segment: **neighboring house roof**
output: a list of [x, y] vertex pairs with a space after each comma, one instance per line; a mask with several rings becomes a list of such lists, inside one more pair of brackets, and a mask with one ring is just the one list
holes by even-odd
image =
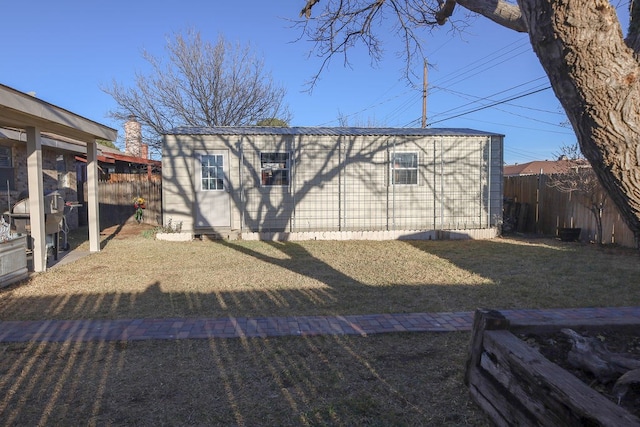
[[167, 134], [178, 135], [322, 135], [345, 136], [503, 136], [505, 135], [471, 129], [461, 128], [370, 128], [348, 127], [271, 127], [249, 126], [230, 126], [228, 127], [180, 127], [170, 130]]
[[[520, 176], [546, 174], [553, 174], [566, 173], [570, 167], [575, 165], [575, 163], [565, 160], [551, 161], [534, 161], [522, 164], [508, 165], [504, 165], [503, 174], [505, 177], [510, 176]], [[588, 165], [585, 161], [585, 166], [589, 166]]]
[[161, 165], [161, 161], [149, 159], [142, 157], [132, 156], [121, 152], [121, 151], [116, 148], [105, 146], [100, 145], [99, 148], [101, 150], [101, 154], [98, 156], [98, 160], [105, 163], [114, 163], [117, 161], [121, 161], [140, 164], [151, 165], [158, 167], [162, 166]]

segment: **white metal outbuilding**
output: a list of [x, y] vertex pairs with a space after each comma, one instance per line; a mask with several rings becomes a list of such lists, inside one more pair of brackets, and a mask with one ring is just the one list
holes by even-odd
[[215, 127], [211, 128], [179, 128], [164, 136], [162, 164], [163, 188], [163, 222], [182, 223], [182, 230], [197, 235], [215, 234], [222, 237], [250, 239], [369, 238], [419, 238], [492, 237], [496, 235], [502, 212], [502, 181], [503, 135], [468, 129], [342, 128]]

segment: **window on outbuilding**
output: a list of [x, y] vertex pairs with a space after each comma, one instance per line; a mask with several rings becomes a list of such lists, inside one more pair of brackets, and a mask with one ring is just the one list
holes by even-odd
[[10, 190], [14, 189], [14, 171], [12, 157], [12, 151], [11, 147], [4, 146], [0, 146], [0, 189], [5, 190]]
[[261, 169], [261, 182], [262, 186], [289, 186], [290, 154], [287, 152], [264, 152], [260, 153]]
[[392, 177], [391, 181], [393, 185], [418, 185], [418, 152], [397, 152], [392, 154], [391, 169], [391, 175]]
[[202, 190], [224, 190], [224, 160], [223, 155], [203, 155], [201, 158], [201, 176]]

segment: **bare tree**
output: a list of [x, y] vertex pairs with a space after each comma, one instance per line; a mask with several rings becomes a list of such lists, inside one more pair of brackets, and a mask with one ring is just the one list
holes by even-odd
[[[630, 25], [625, 39], [616, 12], [609, 0], [519, 0], [515, 1], [499, 0], [327, 0], [321, 3], [317, 0], [308, 0], [301, 13], [305, 32], [316, 44], [316, 51], [324, 60], [323, 68], [332, 56], [346, 54], [357, 43], [365, 44], [374, 59], [379, 57], [381, 37], [388, 37], [390, 25], [404, 42], [406, 59], [410, 60], [416, 55], [421, 56], [419, 31], [447, 23], [458, 6], [487, 17], [498, 24], [516, 31], [528, 33], [531, 44], [549, 78], [552, 87], [573, 127], [582, 152], [635, 236], [640, 243], [640, 107], [640, 24], [640, 1], [630, 1]], [[320, 4], [325, 9], [316, 11]]]
[[200, 33], [189, 29], [185, 35], [178, 34], [166, 44], [166, 58], [158, 58], [145, 51], [143, 57], [151, 67], [151, 72], [147, 75], [136, 73], [134, 87], [125, 87], [114, 80], [110, 86], [101, 89], [113, 97], [118, 105], [117, 110], [110, 113], [112, 117], [124, 121], [133, 114], [143, 126], [143, 139], [153, 149], [159, 150], [161, 136], [171, 129], [180, 126], [233, 126], [252, 125], [262, 120], [277, 117], [284, 122], [291, 120], [288, 109], [284, 103], [285, 89], [274, 83], [270, 74], [265, 71], [263, 61], [254, 55], [249, 48], [230, 44], [220, 35], [215, 45], [201, 39]]
[[280, 127], [289, 127], [288, 123], [286, 121], [276, 118], [267, 118], [261, 120], [256, 123], [256, 126], [261, 126]]
[[370, 117], [363, 119], [357, 116], [349, 115], [342, 114], [339, 110], [337, 120], [340, 127], [360, 127], [365, 128], [386, 127], [383, 123], [375, 119], [375, 117]]
[[563, 168], [567, 172], [553, 174], [549, 176], [548, 185], [564, 193], [568, 193], [593, 214], [596, 225], [597, 241], [598, 244], [603, 244], [603, 234], [602, 217], [608, 197], [602, 188], [592, 168], [583, 156], [577, 143], [561, 147], [559, 155], [559, 161], [566, 163]]

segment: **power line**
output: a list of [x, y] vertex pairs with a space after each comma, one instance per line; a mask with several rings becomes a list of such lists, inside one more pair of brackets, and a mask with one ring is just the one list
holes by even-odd
[[[546, 79], [546, 76], [545, 76], [523, 83], [485, 97], [481, 97], [464, 93], [457, 91], [452, 90], [448, 88], [438, 88], [444, 91], [468, 100], [472, 100], [474, 101], [469, 103], [453, 109], [438, 114], [443, 114], [450, 111], [454, 110], [479, 101], [485, 100], [494, 101], [490, 98], [499, 94], [510, 91], [514, 89], [539, 80]], [[557, 111], [553, 111], [535, 108], [527, 106], [516, 104], [508, 104], [512, 106], [529, 110], [558, 115], [564, 116], [564, 113]]]
[[533, 161], [540, 160], [540, 153], [527, 152], [511, 148], [507, 148], [505, 145], [504, 149], [504, 153], [509, 155], [509, 157], [514, 158], [522, 159], [526, 162], [527, 161]]
[[[520, 40], [516, 40], [490, 54], [476, 60], [459, 69], [457, 72], [447, 76], [444, 80], [442, 84], [446, 84], [450, 81], [449, 86], [453, 86], [474, 76], [495, 67], [516, 57], [526, 52], [526, 50], [510, 56], [498, 63], [496, 60], [510, 54], [515, 51], [527, 45], [526, 41]], [[395, 117], [403, 113], [413, 106], [412, 103], [420, 96], [413, 97], [413, 96], [396, 107], [389, 113], [385, 117], [386, 120], [391, 120]], [[383, 100], [363, 108], [356, 112], [342, 116], [348, 118], [352, 117], [385, 104], [403, 96], [413, 90], [409, 90], [397, 95]], [[397, 82], [377, 98], [379, 99], [394, 88], [397, 84]], [[323, 123], [319, 126], [323, 126], [331, 123], [335, 123], [337, 119]], [[435, 83], [438, 83], [437, 78]]]
[[[576, 136], [573, 132], [566, 128], [565, 131], [536, 128], [533, 128], [524, 126], [520, 126], [511, 124], [499, 123], [484, 120], [469, 118], [465, 120], [489, 124], [512, 128], [527, 130], [530, 130], [538, 132], [551, 133], [555, 134], [571, 136]], [[564, 128], [564, 126], [553, 123], [530, 119], [545, 124], [554, 126]]]
[[[409, 93], [414, 92], [413, 90], [408, 90], [400, 94], [390, 97], [375, 104], [371, 104], [371, 105], [353, 113], [342, 116], [345, 118], [349, 118], [369, 110], [401, 97]], [[325, 126], [331, 123], [335, 123], [339, 120], [335, 119], [323, 123], [317, 126]], [[395, 85], [387, 91], [387, 92], [391, 90]], [[403, 101], [406, 103], [407, 101]], [[398, 108], [400, 107], [395, 107]]]
[[551, 88], [551, 86], [546, 86], [546, 87], [523, 94], [499, 101], [468, 111], [443, 119], [431, 122], [426, 125], [430, 126], [434, 124], [449, 120], [466, 115], [489, 108], [502, 104], [531, 95], [537, 93], [547, 90]]
[[[490, 101], [495, 102], [491, 98], [497, 95], [499, 95], [529, 84], [541, 80], [546, 79], [546, 77], [540, 77], [517, 85], [507, 89], [502, 90], [491, 95], [484, 97], [476, 97], [472, 95], [464, 94], [465, 96], [470, 97], [476, 98], [475, 100], [462, 105], [443, 112], [439, 113], [440, 115], [448, 113], [479, 102], [482, 101]], [[451, 93], [462, 94], [459, 92], [450, 91]], [[448, 89], [443, 88], [444, 91], [449, 91]]]
[[[471, 62], [454, 73], [446, 76], [443, 80], [435, 81], [436, 85], [430, 85], [429, 94], [442, 90], [453, 92], [449, 87], [460, 83], [476, 75], [489, 70], [503, 63], [516, 58], [527, 52], [523, 49], [529, 44], [523, 39], [519, 39], [497, 50], [490, 54]], [[415, 108], [416, 103], [421, 99], [417, 92], [410, 89], [401, 94], [383, 99], [353, 113], [342, 116], [344, 118], [350, 118], [389, 103], [414, 91], [414, 94], [395, 107], [384, 116], [385, 122], [389, 122], [402, 115], [411, 108]], [[485, 106], [447, 118], [431, 122], [437, 123], [507, 102], [537, 92], [531, 91], [521, 95], [513, 97], [508, 100], [493, 102]], [[490, 96], [494, 96], [506, 92], [544, 78], [545, 76], [504, 90]], [[493, 101], [486, 96], [448, 111], [455, 111], [483, 100]], [[396, 87], [397, 82], [376, 98], [379, 99]], [[321, 126], [337, 122], [338, 118], [324, 123]], [[413, 119], [410, 124], [417, 122]], [[446, 89], [441, 85], [448, 85]], [[501, 61], [496, 61], [501, 58], [505, 59]], [[447, 112], [435, 115], [441, 115]]]
[[[525, 43], [520, 42], [520, 46], [514, 48], [494, 57], [494, 55], [508, 47], [519, 42], [512, 42], [511, 44], [497, 51], [478, 60], [472, 62], [466, 66], [461, 68], [458, 72], [447, 76], [443, 81], [435, 80], [434, 84], [438, 86], [453, 86], [472, 77], [513, 59], [527, 52], [527, 49], [523, 50], [515, 55], [513, 54], [498, 62], [496, 60], [510, 54], [520, 48], [525, 47]], [[477, 66], [474, 65], [481, 61], [483, 61]], [[465, 72], [464, 70], [468, 68], [472, 68]], [[454, 83], [448, 83], [452, 81]]]
[[[497, 111], [500, 111], [510, 115], [523, 118], [532, 121], [562, 128], [566, 128], [561, 123], [555, 122], [551, 122], [532, 117], [531, 115], [527, 115], [519, 114], [515, 112], [499, 108], [496, 108]], [[449, 112], [457, 110], [467, 105], [470, 105], [480, 100], [493, 100], [488, 97], [481, 98], [454, 91], [449, 91], [452, 93], [466, 99], [473, 99], [477, 100], [461, 106], [436, 114], [435, 117], [441, 116]], [[539, 109], [512, 103], [506, 103], [507, 105], [528, 110], [536, 111], [548, 114], [553, 114], [559, 116], [566, 117], [565, 113], [558, 111], [554, 111]], [[500, 93], [506, 92], [512, 89], [510, 89], [503, 91], [497, 93]], [[529, 82], [530, 83], [540, 79], [536, 79]], [[490, 96], [493, 97], [495, 94]]]

